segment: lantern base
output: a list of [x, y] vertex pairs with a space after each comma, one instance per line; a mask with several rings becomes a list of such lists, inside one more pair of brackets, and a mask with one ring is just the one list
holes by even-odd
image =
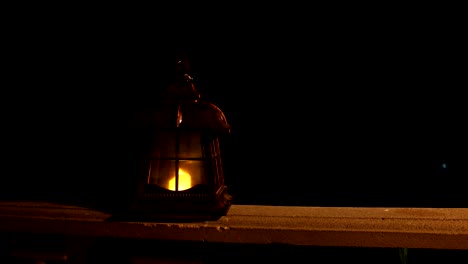
[[197, 199], [198, 196], [193, 196], [189, 195], [178, 197], [171, 199], [147, 199], [140, 197], [125, 211], [115, 212], [109, 220], [114, 221], [150, 222], [188, 222], [211, 221], [215, 221], [226, 215], [231, 206], [232, 196], [227, 191], [225, 186], [216, 193], [218, 194], [211, 197], [206, 195], [204, 199]]

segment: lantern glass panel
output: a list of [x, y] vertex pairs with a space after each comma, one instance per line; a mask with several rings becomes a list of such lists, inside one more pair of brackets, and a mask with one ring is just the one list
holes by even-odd
[[178, 158], [183, 159], [199, 158], [203, 158], [203, 154], [202, 149], [200, 135], [197, 133], [190, 132], [184, 131], [180, 131], [179, 134], [179, 145]]
[[[180, 160], [178, 163], [179, 167], [178, 172], [178, 190], [181, 191], [188, 189], [195, 186], [199, 184], [207, 184], [207, 180], [205, 176], [203, 162], [199, 160]], [[171, 178], [168, 189], [175, 190], [175, 179]]]
[[154, 137], [153, 141], [153, 145], [151, 153], [152, 158], [170, 158], [174, 159], [176, 156], [177, 150], [176, 148], [177, 144], [176, 135], [174, 132], [170, 131], [159, 131]]
[[176, 161], [174, 160], [165, 160], [153, 159], [150, 163], [149, 173], [148, 178], [148, 184], [155, 184], [160, 186], [167, 189], [170, 179], [174, 177], [176, 169]]
[[207, 180], [204, 171], [203, 161], [199, 160], [160, 160], [156, 159], [151, 161], [148, 180], [148, 184], [155, 184], [172, 191], [181, 191], [186, 190], [200, 184], [207, 184]]

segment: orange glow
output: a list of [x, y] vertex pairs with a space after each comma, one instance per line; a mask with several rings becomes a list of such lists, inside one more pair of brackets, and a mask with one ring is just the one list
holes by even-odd
[[[191, 177], [189, 173], [179, 168], [179, 176], [178, 187], [178, 191], [181, 191], [186, 190], [192, 187], [191, 182]], [[174, 191], [176, 190], [176, 186], [175, 177], [172, 177], [169, 181], [168, 185], [168, 189]]]

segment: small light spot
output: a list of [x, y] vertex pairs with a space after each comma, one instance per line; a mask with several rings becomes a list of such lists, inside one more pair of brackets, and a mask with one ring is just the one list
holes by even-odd
[[446, 163], [442, 163], [442, 168], [445, 169], [447, 168], [447, 164]]

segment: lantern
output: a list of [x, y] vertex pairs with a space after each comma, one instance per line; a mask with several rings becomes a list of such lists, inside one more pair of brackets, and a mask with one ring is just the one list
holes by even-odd
[[186, 55], [180, 53], [177, 59], [175, 79], [161, 98], [146, 115], [142, 122], [141, 138], [145, 139], [141, 143], [140, 169], [137, 176], [137, 191], [127, 215], [150, 220], [215, 220], [226, 214], [230, 207], [232, 198], [228, 193], [224, 181], [219, 139], [230, 132], [230, 127], [222, 111], [215, 105], [202, 99], [199, 93], [195, 88], [192, 78], [189, 74], [189, 66]]

